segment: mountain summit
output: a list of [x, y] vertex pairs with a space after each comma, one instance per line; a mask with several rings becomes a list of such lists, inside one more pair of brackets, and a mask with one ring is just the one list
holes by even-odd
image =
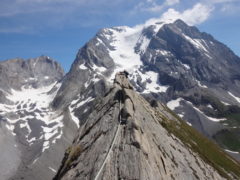
[[67, 180], [76, 179], [142, 179], [146, 180], [161, 179], [236, 179], [240, 178], [240, 165], [238, 164], [211, 142], [198, 133], [172, 113], [167, 107], [155, 101], [150, 104], [142, 97], [136, 93], [126, 77], [126, 73], [117, 73], [113, 86], [105, 96], [97, 100], [94, 105], [95, 109], [89, 116], [83, 126], [81, 126], [72, 146], [67, 149], [62, 164], [58, 173], [54, 179], [63, 179]]
[[[240, 160], [240, 58], [233, 53], [228, 47], [215, 39], [211, 35], [199, 31], [196, 27], [189, 26], [181, 20], [151, 21], [144, 24], [133, 27], [122, 26], [102, 29], [88, 42], [80, 49], [69, 72], [65, 74], [58, 63], [46, 56], [25, 60], [19, 58], [0, 62], [0, 143], [1, 147], [0, 162], [0, 170], [1, 178], [14, 180], [22, 179], [29, 180], [36, 179], [41, 180], [52, 179], [58, 171], [56, 178], [73, 179], [73, 176], [92, 178], [110, 177], [133, 178], [145, 177], [152, 180], [152, 173], [159, 177], [187, 177], [187, 173], [194, 179], [204, 177], [212, 179], [210, 173], [215, 179], [223, 178], [232, 179], [239, 178], [239, 165], [222, 151], [225, 151], [237, 160]], [[201, 136], [198, 132], [203, 134], [212, 141], [219, 144], [222, 150], [205, 138]], [[68, 146], [62, 165], [59, 169], [65, 150]], [[116, 73], [123, 71], [127, 74], [118, 74], [115, 79]], [[128, 164], [129, 158], [133, 163]], [[187, 124], [181, 121], [180, 116]]]
[[51, 104], [62, 82], [60, 82], [64, 75], [63, 69], [56, 61], [46, 56], [43, 56], [26, 60], [18, 58], [0, 62], [0, 144], [1, 148], [0, 159], [0, 175], [2, 180], [11, 179], [17, 180], [20, 179], [51, 179], [59, 165], [65, 149], [69, 146], [73, 136], [72, 132], [77, 129], [75, 123], [69, 119], [66, 114], [64, 121], [64, 113], [61, 111], [57, 111], [52, 108]]
[[[174, 22], [170, 20], [165, 22], [151, 22], [134, 27], [120, 26], [122, 27], [105, 28], [99, 31], [94, 38], [93, 38], [80, 49], [74, 62], [68, 74], [64, 77], [62, 85], [53, 102], [54, 108], [60, 108], [68, 106], [74, 98], [77, 102], [93, 99], [98, 96], [103, 96], [108, 90], [109, 85], [113, 80], [116, 72], [126, 70], [129, 72], [129, 79], [134, 88], [146, 98], [158, 100], [168, 105], [168, 107], [199, 131], [219, 144], [231, 155], [240, 160], [240, 138], [239, 134], [240, 126], [239, 120], [240, 116], [240, 58], [233, 53], [228, 47], [215, 39], [211, 35], [199, 31], [196, 27], [190, 26], [180, 20]], [[74, 111], [84, 112], [83, 106]], [[85, 123], [85, 116], [80, 123]]]

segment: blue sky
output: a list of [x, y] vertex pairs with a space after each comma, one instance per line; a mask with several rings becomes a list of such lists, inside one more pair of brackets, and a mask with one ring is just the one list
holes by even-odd
[[60, 62], [63, 67], [67, 71], [74, 60], [77, 52], [87, 41], [93, 37], [100, 28], [124, 25], [132, 26], [143, 23], [152, 18], [181, 18], [189, 24], [197, 26], [202, 31], [210, 33], [217, 39], [229, 46], [237, 55], [240, 55], [240, 38], [239, 34], [240, 30], [240, 0], [96, 0], [8, 0], [0, 0], [0, 60], [4, 60], [18, 57], [25, 58], [25, 59], [42, 55], [47, 55]]

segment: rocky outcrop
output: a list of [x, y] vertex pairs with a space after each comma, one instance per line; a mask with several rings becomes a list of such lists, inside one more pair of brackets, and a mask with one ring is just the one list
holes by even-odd
[[[60, 109], [64, 107], [72, 106], [72, 100], [88, 100], [89, 97], [94, 98], [102, 96], [107, 92], [116, 72], [126, 70], [129, 72], [129, 79], [133, 87], [147, 99], [154, 100], [158, 100], [166, 104], [176, 113], [200, 132], [217, 142], [224, 149], [229, 153], [240, 159], [239, 123], [240, 111], [240, 75], [239, 71], [240, 65], [240, 58], [233, 53], [228, 47], [215, 39], [211, 35], [199, 31], [196, 27], [190, 26], [180, 20], [174, 21], [154, 22], [136, 27], [129, 27], [125, 26], [102, 29], [88, 42], [80, 49], [74, 62], [69, 72], [64, 78], [61, 86], [52, 104], [55, 109]], [[75, 114], [81, 119], [80, 124], [85, 122], [92, 106], [93, 100], [87, 104], [88, 113], [83, 113], [87, 106], [78, 107], [78, 110], [74, 110]]]
[[24, 87], [26, 88], [29, 87], [37, 88], [43, 86], [47, 86], [53, 83], [53, 82], [61, 80], [64, 75], [64, 72], [60, 65], [57, 62], [46, 56], [41, 56], [39, 57], [26, 60], [18, 58], [16, 59], [12, 59], [0, 62], [0, 86], [1, 90], [9, 91], [11, 89], [19, 90]]
[[[76, 179], [90, 179], [94, 180], [107, 179], [142, 179], [146, 180], [161, 179], [223, 179], [227, 178], [236, 179], [240, 177], [238, 170], [240, 170], [240, 166], [212, 143], [203, 137], [176, 116], [163, 105], [157, 102], [152, 103], [153, 107], [143, 98], [133, 90], [124, 73], [117, 73], [114, 85], [111, 89], [101, 100], [95, 101], [94, 110], [90, 115], [85, 123], [81, 126], [72, 146], [67, 149], [61, 166], [54, 180], [61, 179], [67, 180]], [[229, 169], [222, 166], [219, 167], [220, 163], [215, 159], [203, 152], [209, 148], [209, 154], [221, 155], [225, 162], [237, 169]], [[201, 143], [208, 146], [203, 151], [199, 150]], [[189, 137], [184, 139], [184, 134]], [[182, 134], [181, 137], [178, 133]]]
[[[64, 76], [63, 71], [59, 64], [48, 57], [44, 56], [28, 60], [18, 59], [8, 60], [0, 63], [0, 146], [4, 144], [0, 156], [1, 166], [0, 173], [4, 179], [50, 179], [56, 174], [66, 147], [70, 145], [79, 127], [79, 132], [73, 144], [66, 152], [65, 158], [56, 178], [72, 179], [76, 178], [83, 179], [99, 178], [112, 179], [119, 177], [130, 178], [155, 179], [151, 174], [156, 174], [156, 178], [185, 178], [189, 172], [191, 179], [204, 177], [212, 179], [222, 177], [233, 179], [239, 177], [238, 165], [215, 145], [204, 138], [189, 126], [192, 126], [205, 135], [215, 140], [229, 153], [238, 159], [240, 150], [239, 131], [240, 97], [239, 90], [240, 86], [239, 59], [231, 50], [208, 34], [200, 32], [196, 27], [192, 27], [179, 20], [175, 22], [155, 22], [136, 27], [122, 27], [104, 28], [79, 51], [69, 72]], [[166, 103], [168, 107], [188, 122], [188, 126], [166, 107], [159, 102]], [[127, 71], [116, 76], [114, 86], [112, 84], [115, 73], [123, 70]], [[135, 89], [149, 101], [150, 105], [134, 91]], [[8, 161], [7, 156], [11, 157]]]
[[57, 62], [46, 56], [26, 60], [20, 59], [14, 59], [0, 62], [0, 144], [1, 148], [0, 159], [1, 163], [0, 170], [0, 179], [7, 180], [15, 180], [22, 179], [29, 180], [36, 179], [40, 180], [51, 179], [54, 175], [56, 170], [59, 166], [66, 147], [68, 147], [72, 141], [77, 129], [77, 125], [73, 121], [67, 109], [62, 109], [58, 111], [53, 110], [51, 104], [58, 90], [64, 75], [63, 69]]
[[109, 72], [103, 73], [107, 70], [111, 72], [114, 67], [114, 63], [107, 53], [107, 49], [95, 47], [96, 41], [92, 40], [93, 41], [88, 42], [85, 46], [80, 49], [73, 64], [72, 65], [70, 70], [63, 79], [62, 84], [52, 104], [55, 109], [56, 109], [68, 106], [76, 96], [84, 94], [86, 92], [88, 92], [89, 96], [94, 97], [101, 96], [105, 94], [108, 89], [107, 83], [105, 80], [105, 78]]

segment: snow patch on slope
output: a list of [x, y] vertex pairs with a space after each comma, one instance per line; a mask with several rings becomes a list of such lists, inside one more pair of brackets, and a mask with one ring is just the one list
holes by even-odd
[[202, 41], [204, 40], [198, 39], [194, 39], [184, 34], [183, 33], [183, 37], [196, 47], [201, 50], [203, 50], [203, 51], [208, 53], [208, 51], [205, 47], [203, 42]]
[[167, 104], [167, 105], [171, 110], [175, 110], [176, 108], [180, 106], [180, 102], [184, 99], [180, 98], [177, 98], [179, 99], [169, 101]]
[[[74, 110], [79, 108], [84, 105], [94, 100], [94, 98], [93, 97], [89, 97], [85, 99], [83, 98], [85, 97], [82, 97], [78, 96], [76, 100], [73, 100], [69, 107], [69, 110], [71, 118], [73, 121], [77, 126], [79, 129], [80, 125], [79, 119], [76, 115], [75, 117]], [[83, 113], [85, 113], [87, 109], [85, 109]]]
[[234, 98], [239, 104], [240, 102], [240, 98], [234, 95], [230, 92], [227, 93]]
[[225, 151], [231, 153], [236, 154], [240, 154], [239, 152], [235, 151], [227, 150], [229, 149], [224, 149]]
[[211, 104], [208, 104], [207, 107], [211, 109], [214, 109]]
[[42, 152], [43, 152], [50, 147], [50, 144], [53, 143], [53, 144], [56, 143], [56, 140], [61, 138], [62, 134], [63, 134], [63, 130], [62, 130], [64, 125], [62, 119], [63, 121], [63, 116], [57, 114], [51, 113], [50, 116], [46, 117], [47, 119], [48, 117], [47, 125], [55, 123], [56, 125], [52, 127], [43, 127], [44, 137], [44, 142]]
[[[111, 74], [106, 80], [112, 82], [116, 73], [125, 70], [129, 72], [129, 77], [130, 81], [134, 81], [138, 86], [139, 84], [142, 91], [143, 89], [143, 93], [152, 93], [166, 92], [169, 86], [164, 86], [159, 83], [158, 78], [158, 74], [152, 71], [144, 72], [144, 74], [142, 70], [143, 64], [141, 59], [141, 55], [145, 52], [149, 44], [151, 39], [144, 33], [147, 28], [151, 29], [152, 36], [154, 36], [164, 24], [172, 23], [175, 20], [168, 19], [164, 19], [164, 22], [158, 19], [151, 19], [144, 24], [138, 25], [134, 27], [129, 27], [125, 26], [110, 28], [106, 28], [101, 31], [101, 36], [97, 37], [96, 39], [100, 44], [104, 44], [101, 38], [109, 40], [109, 46], [107, 46], [108, 51], [111, 58], [115, 64], [115, 68]], [[107, 68], [101, 67], [97, 67], [96, 65], [92, 65], [94, 71], [101, 75]], [[173, 56], [171, 51], [160, 50], [156, 53], [169, 57]], [[85, 88], [91, 83], [91, 79], [85, 83]], [[142, 82], [139, 83], [139, 76]], [[145, 88], [141, 87], [144, 83]], [[187, 66], [184, 67], [188, 68]]]
[[[143, 34], [143, 30], [148, 27], [153, 27], [153, 28], [155, 35], [164, 24], [172, 23], [174, 20], [169, 19], [165, 19], [164, 22], [160, 22], [159, 19], [151, 19], [144, 24], [138, 25], [134, 27], [129, 27], [125, 26], [112, 28], [108, 29], [104, 29], [105, 34], [104, 35], [107, 39], [111, 41], [110, 45], [115, 48], [113, 49], [115, 50], [109, 49], [109, 54], [111, 58], [112, 58], [116, 65], [116, 68], [112, 74], [110, 78], [110, 80], [114, 78], [115, 74], [120, 71], [126, 70], [130, 73], [132, 73], [136, 70], [140, 70], [138, 69], [143, 65], [140, 56], [147, 48], [149, 44], [150, 40]], [[136, 48], [139, 44], [140, 45], [139, 50], [139, 52], [136, 52]], [[164, 55], [167, 52], [163, 52]]]
[[212, 58], [208, 50], [206, 49], [208, 48], [207, 44], [203, 39], [199, 39], [193, 38], [190, 37], [185, 34], [183, 34], [183, 37], [187, 40], [200, 51], [203, 51], [205, 56], [206, 56], [210, 59], [212, 59]]
[[191, 126], [193, 125], [189, 122], [185, 122], [190, 126]]
[[170, 57], [174, 55], [169, 51], [163, 50], [156, 50], [156, 53], [160, 54], [166, 57]]
[[146, 21], [144, 24], [136, 26], [137, 27], [144, 27], [153, 26], [154, 28], [154, 32], [157, 33], [161, 27], [165, 24], [173, 23], [176, 19], [171, 18], [167, 18], [163, 17], [162, 18], [158, 19], [160, 18], [152, 18]]
[[204, 114], [204, 112], [203, 112], [192, 104], [191, 102], [187, 101], [186, 102], [190, 104], [191, 104], [192, 107], [198, 112], [204, 116], [208, 119], [215, 122], [218, 122], [228, 120], [225, 118], [216, 118], [210, 117]]
[[114, 61], [116, 65], [116, 68], [114, 73], [112, 74], [114, 75], [119, 71], [128, 70], [126, 71], [132, 72], [132, 70], [136, 69], [140, 66], [143, 65], [141, 60], [140, 59], [140, 55], [136, 53], [134, 47], [135, 49], [136, 44], [141, 33], [141, 30], [133, 28], [127, 27], [123, 27], [119, 28], [113, 28], [108, 30], [112, 32], [112, 41], [111, 46], [113, 46], [115, 50], [109, 51], [110, 56]]
[[84, 65], [86, 64], [81, 64], [80, 66], [79, 64], [79, 69], [83, 70], [87, 70], [88, 68]]
[[53, 168], [52, 167], [48, 167], [52, 172], [56, 173], [57, 171]]
[[92, 65], [93, 71], [97, 72], [101, 72], [101, 73], [107, 70], [105, 67], [101, 67], [94, 64]]
[[139, 42], [140, 44], [140, 48], [139, 46], [140, 52], [141, 53], [143, 54], [146, 50], [150, 42], [150, 38], [149, 40], [146, 36], [142, 36]]
[[226, 102], [222, 101], [220, 102], [227, 106], [231, 105], [230, 104]]
[[69, 110], [71, 118], [77, 126], [79, 128], [80, 127], [79, 124], [80, 124], [79, 121], [78, 116], [77, 118], [74, 114], [73, 107], [72, 109], [69, 105]]
[[89, 102], [94, 100], [94, 98], [90, 97], [87, 98], [87, 99], [80, 101], [78, 104], [77, 103], [75, 108], [78, 108]]
[[6, 98], [12, 101], [17, 103], [22, 102], [22, 104], [26, 104], [24, 103], [25, 101], [28, 105], [31, 100], [31, 103], [38, 103], [39, 107], [45, 107], [45, 108], [49, 106], [49, 101], [50, 101], [54, 98], [55, 94], [48, 94], [48, 92], [57, 84], [55, 83], [46, 87], [42, 87], [37, 89], [33, 88], [22, 88], [21, 91], [16, 91], [18, 90], [11, 89], [11, 94], [8, 94], [8, 96]]
[[189, 70], [190, 68], [190, 66], [186, 64], [182, 64], [185, 68]]
[[[10, 100], [13, 103], [10, 105], [4, 104], [0, 104], [1, 110], [0, 116], [4, 119], [6, 123], [6, 127], [11, 131], [14, 136], [15, 134], [15, 129], [19, 124], [19, 128], [26, 129], [28, 132], [24, 133], [26, 142], [28, 142], [28, 145], [31, 146], [39, 139], [43, 139], [43, 147], [42, 152], [49, 148], [49, 144], [57, 142], [55, 141], [60, 138], [62, 134], [63, 123], [62, 121], [63, 117], [58, 113], [51, 110], [50, 105], [56, 94], [61, 84], [56, 82], [48, 86], [37, 88], [38, 89], [32, 88], [28, 88], [24, 87], [20, 90], [11, 89], [11, 93], [6, 94], [6, 98]], [[35, 123], [40, 124], [40, 127], [42, 130], [41, 134], [37, 135], [32, 135], [32, 129]], [[53, 93], [52, 90], [54, 87], [55, 91]]]
[[[146, 86], [143, 92], [141, 93], [151, 93], [151, 92], [155, 93], [162, 92], [166, 92], [169, 86], [165, 86], [159, 85], [158, 80], [158, 73], [152, 71], [148, 71], [144, 73], [142, 73], [139, 71], [137, 71], [137, 74], [141, 76], [142, 82], [146, 82]], [[134, 76], [134, 80], [137, 81], [137, 76]]]
[[197, 83], [199, 87], [205, 88], [209, 88], [205, 85], [202, 85], [200, 81], [196, 80]]

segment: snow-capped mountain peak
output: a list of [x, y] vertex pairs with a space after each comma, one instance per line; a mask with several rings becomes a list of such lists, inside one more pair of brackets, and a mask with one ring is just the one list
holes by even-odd
[[[239, 106], [239, 102], [228, 93], [228, 90], [237, 97], [240, 97], [238, 90], [240, 77], [238, 67], [240, 67], [239, 58], [230, 50], [224, 45], [216, 40], [210, 35], [199, 31], [196, 27], [190, 26], [180, 20], [175, 21], [171, 19], [166, 20], [152, 19], [144, 24], [133, 27], [124, 26], [111, 28], [105, 28], [99, 31], [94, 38], [89, 41], [79, 52], [67, 78], [71, 83], [71, 87], [67, 87], [61, 90], [59, 94], [60, 104], [67, 104], [70, 98], [65, 98], [62, 94], [68, 94], [67, 90], [71, 88], [73, 93], [69, 94], [69, 97], [74, 97], [78, 95], [75, 91], [84, 93], [86, 89], [92, 89], [91, 96], [93, 98], [100, 94], [104, 96], [104, 92], [107, 88], [107, 84], [112, 83], [116, 72], [125, 70], [129, 72], [129, 79], [135, 90], [147, 97], [157, 99], [167, 103], [180, 98], [182, 99], [174, 110], [200, 131], [206, 135], [211, 136], [221, 129], [227, 127], [226, 123], [218, 125], [208, 125], [217, 122], [216, 119], [227, 119], [221, 109], [217, 109], [216, 101], [212, 99], [205, 102], [208, 97], [215, 97], [221, 102]], [[186, 114], [195, 114], [195, 116], [188, 119]], [[194, 117], [199, 117], [204, 123], [199, 122], [196, 118], [193, 123]], [[76, 80], [77, 73], [82, 80]], [[97, 72], [91, 67], [97, 67]], [[231, 107], [225, 107], [227, 112]], [[216, 108], [209, 109], [210, 105]], [[206, 108], [203, 107], [206, 102]], [[188, 112], [189, 108], [193, 110]], [[204, 116], [201, 112], [206, 113]], [[208, 127], [214, 126], [213, 129]], [[88, 97], [82, 98], [87, 99]]]
[[[0, 116], [0, 139], [5, 145], [1, 152], [0, 161], [7, 165], [8, 172], [0, 168], [0, 173], [12, 178], [25, 177], [41, 179], [50, 179], [56, 173], [65, 150], [72, 142], [76, 132], [82, 133], [81, 129], [86, 130], [83, 137], [95, 137], [98, 148], [98, 141], [105, 133], [112, 132], [108, 123], [112, 123], [112, 113], [108, 114], [109, 120], [99, 120], [98, 116], [105, 116], [105, 112], [113, 112], [105, 108], [109, 106], [108, 99], [108, 92], [112, 92], [112, 84], [114, 77], [117, 72], [125, 70], [129, 72], [128, 79], [132, 85], [128, 87], [136, 96], [132, 94], [132, 100], [140, 94], [152, 104], [144, 114], [155, 115], [148, 111], [155, 107], [158, 101], [165, 103], [191, 126], [195, 128], [207, 136], [216, 140], [226, 151], [235, 157], [239, 159], [238, 147], [240, 147], [239, 136], [240, 92], [240, 76], [239, 72], [240, 60], [232, 51], [209, 35], [201, 32], [195, 27], [189, 26], [181, 21], [152, 19], [144, 24], [133, 27], [122, 26], [102, 29], [87, 43], [80, 49], [70, 70], [65, 76], [59, 65], [48, 57], [42, 57], [25, 61], [19, 59], [0, 62], [0, 105], [1, 109]], [[116, 106], [113, 114], [120, 114], [118, 106], [122, 106], [121, 93], [117, 92], [111, 95], [111, 100], [120, 102], [113, 105]], [[142, 135], [138, 137], [145, 137], [144, 132], [135, 123], [129, 123], [129, 130], [136, 128]], [[148, 132], [149, 123], [139, 116], [139, 120]], [[236, 139], [235, 145], [226, 143], [225, 138]], [[12, 157], [13, 167], [8, 164], [8, 160], [4, 159], [5, 156]], [[76, 139], [73, 142], [81, 141], [84, 145], [92, 141]], [[103, 132], [95, 131], [95, 128], [103, 128]], [[139, 105], [143, 102], [139, 96], [137, 101]], [[143, 107], [139, 106], [138, 111], [141, 115]], [[170, 111], [166, 106], [159, 110]], [[117, 120], [119, 116], [116, 116], [116, 128], [119, 124]], [[66, 152], [74, 152], [74, 147]], [[122, 85], [127, 81], [122, 78], [117, 78], [123, 80]], [[149, 131], [151, 137], [157, 138]], [[158, 122], [153, 128], [160, 126]], [[126, 104], [129, 100], [126, 95]], [[171, 148], [178, 153], [177, 149]], [[107, 102], [102, 104], [98, 102]]]

